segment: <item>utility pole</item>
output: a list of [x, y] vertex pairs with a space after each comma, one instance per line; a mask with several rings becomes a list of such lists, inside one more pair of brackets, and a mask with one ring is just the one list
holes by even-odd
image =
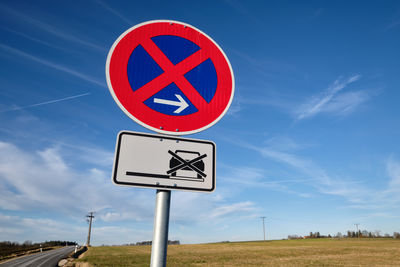
[[92, 219], [94, 218], [93, 213], [95, 212], [89, 212], [89, 215], [85, 216], [89, 218], [87, 220], [89, 223], [89, 227], [87, 241], [87, 246], [90, 247], [90, 241], [91, 233]]
[[262, 219], [263, 223], [263, 232], [264, 242], [265, 240], [265, 218], [267, 217], [262, 216], [264, 217], [259, 217]]
[[359, 223], [354, 224], [356, 225], [357, 231], [357, 237], [359, 237], [359, 231], [358, 227]]

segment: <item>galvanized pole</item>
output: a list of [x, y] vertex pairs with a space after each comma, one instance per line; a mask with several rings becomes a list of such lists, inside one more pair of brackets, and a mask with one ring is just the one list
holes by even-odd
[[169, 219], [170, 207], [171, 191], [167, 190], [162, 190], [158, 189], [156, 195], [156, 202], [154, 220], [154, 225], [152, 246], [151, 257], [151, 267], [166, 267], [167, 253], [168, 237]]

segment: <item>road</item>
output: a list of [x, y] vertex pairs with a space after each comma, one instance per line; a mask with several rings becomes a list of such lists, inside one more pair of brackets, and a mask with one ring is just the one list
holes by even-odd
[[53, 267], [57, 266], [58, 262], [65, 257], [74, 250], [75, 246], [69, 246], [58, 249], [47, 251], [40, 253], [24, 256], [9, 261], [4, 263], [0, 264], [0, 267]]

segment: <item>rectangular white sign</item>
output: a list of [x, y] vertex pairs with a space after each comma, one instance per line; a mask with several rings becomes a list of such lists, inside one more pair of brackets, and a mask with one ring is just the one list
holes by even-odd
[[121, 185], [144, 187], [172, 190], [185, 190], [205, 192], [212, 192], [215, 188], [216, 152], [216, 145], [211, 141], [192, 139], [160, 135], [123, 131], [118, 134], [112, 178], [114, 183]]

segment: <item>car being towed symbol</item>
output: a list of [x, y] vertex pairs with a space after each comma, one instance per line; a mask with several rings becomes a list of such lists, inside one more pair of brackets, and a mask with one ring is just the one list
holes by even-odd
[[[205, 178], [205, 174], [203, 174], [205, 167], [204, 163], [202, 159], [205, 155], [201, 156], [199, 152], [182, 150], [176, 150], [175, 153], [171, 153], [172, 157], [169, 163], [170, 170], [174, 170], [171, 173], [169, 170], [171, 176], [177, 177], [190, 178], [195, 178], [203, 180], [203, 175]], [[189, 163], [182, 167], [177, 170], [173, 169], [183, 164], [182, 159], [187, 163]], [[195, 161], [192, 163], [189, 162]]]

